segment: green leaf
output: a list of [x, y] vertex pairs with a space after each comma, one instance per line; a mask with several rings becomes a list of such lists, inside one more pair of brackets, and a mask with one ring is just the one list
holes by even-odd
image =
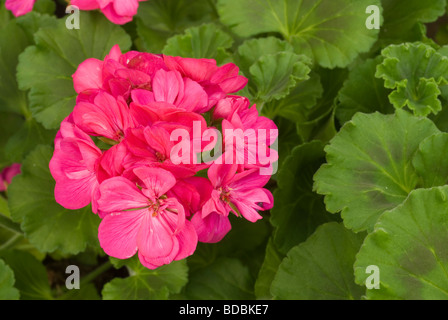
[[275, 299], [298, 300], [348, 300], [359, 299], [363, 292], [362, 287], [356, 285], [354, 281], [353, 266], [356, 254], [361, 246], [364, 234], [355, 234], [344, 228], [342, 224], [332, 222], [323, 225], [303, 243], [294, 247], [289, 251], [287, 256], [282, 262], [272, 284], [271, 290]]
[[6, 199], [2, 196], [0, 196], [0, 214], [5, 216], [9, 218], [10, 218], [10, 214], [8, 204], [7, 199]]
[[40, 14], [34, 10], [25, 15], [21, 16], [17, 18], [17, 23], [22, 29], [26, 34], [30, 42], [30, 44], [34, 44], [34, 34], [42, 27], [47, 27], [51, 26], [56, 27], [57, 23], [57, 19], [54, 16], [46, 14]]
[[187, 28], [216, 20], [216, 15], [213, 1], [207, 0], [154, 0], [140, 3], [138, 13], [136, 17], [137, 25], [137, 32], [141, 41], [141, 49], [147, 51], [155, 53], [160, 53], [164, 47], [168, 38], [183, 32]]
[[376, 69], [377, 65], [382, 62], [382, 56], [373, 59], [369, 59], [354, 67], [350, 72], [348, 77], [338, 95], [339, 104], [336, 109], [336, 116], [340, 123], [343, 124], [351, 119], [357, 112], [370, 113], [377, 111], [384, 114], [390, 114], [395, 110], [387, 98], [391, 91], [384, 87], [384, 81], [375, 77]]
[[11, 20], [5, 24], [0, 35], [0, 111], [4, 111], [13, 112], [24, 115], [28, 115], [26, 93], [20, 90], [19, 90], [16, 78], [16, 67], [18, 63], [18, 56], [31, 43], [26, 34], [17, 24], [16, 20]]
[[367, 298], [372, 299], [441, 300], [448, 300], [448, 250], [446, 244], [448, 240], [448, 189], [446, 186], [429, 189], [419, 189], [412, 192], [403, 204], [383, 214], [375, 226], [375, 231], [367, 236], [357, 256], [355, 267], [356, 282], [364, 286], [369, 275], [365, 269], [372, 264], [379, 268], [380, 288], [367, 290]]
[[264, 260], [257, 278], [255, 284], [255, 295], [257, 299], [272, 299], [272, 296], [270, 290], [272, 282], [283, 259], [285, 255], [281, 254], [276, 248], [271, 238], [266, 247], [265, 259]]
[[187, 29], [183, 34], [174, 36], [168, 39], [162, 53], [166, 55], [187, 57], [196, 58], [216, 59], [218, 65], [226, 62], [230, 55], [226, 50], [232, 46], [233, 40], [229, 35], [220, 29], [214, 24], [206, 24], [201, 26]]
[[0, 258], [0, 300], [18, 300], [20, 296], [19, 292], [14, 286], [15, 280], [14, 273], [8, 265], [6, 265], [4, 261]]
[[275, 180], [278, 174], [281, 169], [285, 160], [290, 154], [293, 148], [301, 144], [303, 142], [297, 133], [296, 126], [294, 122], [290, 121], [283, 117], [275, 118], [275, 122], [277, 126], [279, 131], [278, 142], [278, 152], [279, 156], [277, 173], [273, 177]]
[[254, 94], [256, 101], [268, 102], [274, 99], [281, 99], [288, 95], [291, 89], [299, 82], [309, 79], [309, 75], [310, 69], [308, 65], [309, 61], [305, 55], [299, 55], [289, 52], [280, 52], [275, 54], [269, 54], [261, 56], [249, 69], [250, 73], [249, 79], [256, 89]]
[[325, 202], [328, 211], [333, 213], [340, 212], [346, 226], [356, 232], [366, 230], [372, 231], [379, 216], [385, 211], [393, 208], [403, 202], [409, 193], [417, 186], [419, 178], [412, 165], [412, 158], [420, 143], [427, 137], [440, 132], [429, 119], [414, 117], [405, 111], [397, 110], [395, 115], [383, 115], [378, 113], [368, 114], [357, 113], [351, 121], [347, 122], [336, 136], [325, 149], [328, 163], [322, 166], [314, 177], [315, 182], [314, 189], [320, 194], [325, 195]]
[[295, 122], [303, 123], [308, 121], [308, 116], [316, 105], [317, 101], [323, 94], [323, 89], [321, 84], [319, 75], [311, 71], [309, 79], [298, 83], [290, 92], [287, 96], [279, 100], [273, 100], [263, 105], [262, 112], [263, 115], [273, 119], [277, 116], [280, 116]]
[[270, 32], [278, 32], [293, 45], [296, 53], [305, 53], [315, 60], [321, 66], [330, 68], [339, 67], [345, 67], [354, 60], [359, 53], [368, 51], [377, 38], [378, 30], [370, 30], [366, 28], [365, 23], [368, 16], [364, 13], [369, 5], [376, 5], [381, 7], [380, 0], [340, 0], [324, 1], [304, 0], [300, 1], [294, 0], [250, 0], [246, 1], [234, 0], [218, 0], [218, 9], [221, 21], [228, 26], [238, 35], [242, 37], [247, 37]]
[[395, 108], [403, 108], [405, 105], [417, 115], [425, 116], [431, 113], [437, 114], [442, 108], [439, 96], [441, 92], [438, 86], [448, 84], [448, 58], [440, 54], [434, 49], [429, 46], [422, 43], [393, 45], [383, 49], [382, 54], [384, 61], [377, 68], [376, 77], [384, 79], [386, 88], [395, 89], [389, 96], [389, 99]]
[[299, 135], [303, 141], [321, 140], [326, 142], [333, 137], [335, 133], [334, 120], [334, 109], [336, 105], [337, 95], [348, 75], [348, 70], [339, 68], [335, 69], [328, 69], [320, 68], [315, 70], [319, 76], [323, 93], [321, 97], [317, 99], [317, 102], [303, 112], [303, 118], [297, 124], [297, 130]]
[[255, 278], [258, 273], [264, 258], [266, 244], [271, 233], [271, 228], [267, 216], [253, 224], [248, 221], [232, 215], [229, 217], [232, 228], [229, 232], [220, 242], [212, 244], [208, 243], [199, 243], [194, 254], [187, 259], [190, 271], [194, 273], [206, 268], [221, 258], [235, 258], [239, 260], [249, 268], [251, 275]]
[[54, 150], [48, 146], [38, 146], [23, 162], [21, 175], [15, 177], [8, 189], [9, 207], [14, 221], [21, 221], [21, 227], [29, 241], [41, 252], [53, 252], [57, 250], [67, 254], [75, 254], [85, 250], [87, 245], [95, 247], [99, 247], [97, 236], [99, 218], [91, 210], [90, 206], [77, 210], [67, 210], [55, 202], [54, 194], [55, 182], [49, 171], [49, 163]]
[[10, 267], [14, 271], [15, 281], [15, 286], [20, 292], [20, 298], [24, 300], [52, 300], [53, 298], [49, 284], [46, 270], [42, 263], [29, 253], [22, 251], [14, 250], [3, 254], [2, 258]]
[[53, 14], [56, 8], [56, 4], [54, 1], [50, 0], [37, 0], [33, 8], [33, 11], [44, 13]]
[[412, 163], [417, 172], [423, 181], [423, 187], [427, 188], [446, 185], [448, 181], [448, 159], [442, 150], [448, 150], [448, 133], [440, 133], [429, 137], [422, 141], [416, 153], [413, 158]]
[[23, 118], [18, 114], [14, 113], [0, 112], [0, 168], [6, 167], [12, 163], [8, 159], [10, 158], [8, 153], [5, 152], [5, 146], [10, 138], [23, 123]]
[[9, 162], [22, 162], [23, 158], [30, 152], [35, 149], [36, 145], [43, 144], [51, 144], [54, 140], [56, 134], [56, 130], [46, 130], [42, 125], [38, 123], [32, 118], [29, 118], [16, 128], [16, 132], [11, 136], [5, 146], [4, 151], [6, 158]]
[[70, 30], [65, 27], [65, 19], [59, 19], [57, 25], [43, 27], [35, 34], [36, 46], [32, 46], [19, 56], [19, 64], [17, 68], [17, 79], [22, 90], [30, 89], [29, 94], [30, 108], [35, 119], [49, 129], [58, 128], [62, 120], [72, 111], [75, 104], [76, 96], [73, 86], [72, 76], [80, 63], [89, 58], [103, 59], [105, 55], [109, 52], [113, 45], [118, 44], [123, 52], [130, 48], [131, 42], [129, 37], [120, 26], [112, 24], [103, 16], [95, 12], [83, 12], [80, 29], [74, 29]]
[[232, 258], [220, 258], [206, 268], [200, 270], [190, 274], [190, 278], [186, 288], [186, 292], [188, 299], [199, 300], [245, 300], [254, 299], [253, 290], [253, 281], [250, 275], [249, 268], [236, 259]]
[[181, 289], [185, 286], [188, 281], [188, 268], [185, 260], [179, 261], [175, 261], [168, 265], [165, 265], [154, 270], [151, 270], [143, 266], [136, 256], [124, 262], [128, 269], [130, 276], [126, 278], [115, 278], [103, 287], [102, 294], [104, 300], [160, 300], [168, 299], [170, 295], [180, 293]]
[[287, 42], [281, 39], [271, 36], [265, 37], [253, 39], [249, 39], [245, 41], [238, 47], [236, 56], [235, 58], [238, 64], [238, 65], [245, 74], [249, 74], [249, 68], [262, 56], [268, 54], [275, 54], [279, 52], [293, 52], [294, 50], [292, 46]]
[[293, 149], [292, 153], [285, 161], [277, 177], [278, 188], [274, 192], [274, 199], [275, 205], [271, 212], [271, 223], [274, 227], [273, 241], [277, 249], [281, 252], [285, 254], [294, 246], [307, 239], [315, 230], [320, 224], [338, 219], [326, 212], [322, 196], [314, 193], [312, 189], [313, 181], [313, 176], [317, 170], [325, 160], [325, 153], [323, 150], [323, 143], [319, 141], [312, 142], [303, 144]]
[[409, 0], [405, 1], [399, 0], [382, 0], [384, 23], [380, 31], [380, 38], [383, 43], [396, 43], [406, 41], [412, 41], [421, 40], [422, 33], [417, 30], [420, 28], [419, 23], [429, 23], [437, 20], [437, 18], [445, 13], [446, 0], [427, 0], [423, 1], [419, 0]]

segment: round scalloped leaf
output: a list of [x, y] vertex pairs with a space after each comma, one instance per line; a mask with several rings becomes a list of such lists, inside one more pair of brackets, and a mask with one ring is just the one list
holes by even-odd
[[228, 26], [239, 36], [246, 37], [271, 32], [278, 32], [293, 45], [297, 53], [305, 53], [322, 66], [331, 68], [338, 67], [345, 67], [354, 60], [359, 53], [368, 51], [377, 39], [378, 29], [369, 30], [366, 26], [366, 8], [371, 5], [376, 5], [381, 8], [380, 0], [338, 0], [326, 1], [304, 0], [300, 1], [294, 0], [250, 0], [246, 1], [234, 0], [218, 0], [218, 10], [221, 21]]
[[414, 155], [412, 163], [418, 174], [422, 177], [423, 187], [427, 188], [446, 185], [448, 181], [448, 158], [445, 152], [448, 148], [448, 133], [441, 133], [429, 137], [422, 141], [415, 155]]
[[356, 234], [347, 229], [341, 224], [332, 222], [320, 226], [313, 235], [308, 238], [305, 242], [292, 248], [282, 262], [272, 284], [271, 290], [275, 299], [298, 300], [348, 300], [359, 299], [363, 293], [364, 289], [354, 283], [353, 263], [364, 238], [364, 234]]
[[[188, 281], [188, 268], [185, 260], [181, 261], [175, 261], [167, 265], [162, 266], [154, 270], [150, 270], [142, 265], [136, 255], [123, 263], [129, 269], [130, 276], [126, 278], [115, 278], [105, 285], [102, 291], [103, 300], [165, 300], [169, 298], [170, 294], [178, 294]], [[120, 262], [119, 267], [123, 266]]]
[[378, 113], [368, 114], [357, 113], [352, 120], [346, 123], [325, 149], [327, 156], [327, 163], [320, 168], [314, 177], [315, 183], [314, 188], [320, 194], [325, 195], [325, 202], [328, 211], [333, 213], [340, 212], [346, 226], [355, 231], [372, 230], [378, 218], [383, 212], [391, 209], [402, 203], [407, 196], [418, 184], [419, 178], [412, 164], [412, 158], [419, 145], [425, 138], [440, 132], [430, 119], [414, 117], [404, 110], [397, 110], [395, 115], [383, 115]]
[[250, 74], [250, 79], [253, 83], [252, 84], [256, 87], [255, 91], [256, 101], [266, 102], [283, 98], [289, 94], [291, 89], [295, 87], [299, 82], [309, 79], [310, 67], [308, 66], [309, 60], [306, 56], [297, 54], [290, 52], [281, 52], [274, 54], [267, 54], [262, 56], [249, 68]]
[[377, 111], [386, 114], [393, 113], [395, 110], [387, 98], [391, 91], [384, 87], [384, 81], [375, 77], [376, 69], [377, 65], [382, 62], [382, 56], [376, 58], [367, 60], [350, 70], [349, 75], [338, 95], [339, 104], [336, 109], [336, 116], [342, 125], [351, 119], [356, 112], [372, 113]]
[[382, 1], [384, 22], [383, 26], [381, 27], [379, 37], [381, 42], [392, 43], [407, 41], [421, 40], [422, 36], [426, 31], [422, 32], [418, 22], [427, 23], [434, 22], [439, 17], [445, 14], [446, 8], [446, 0], [427, 0], [423, 1], [419, 0], [409, 0], [405, 1], [401, 0], [389, 0], [385, 1]]
[[259, 38], [253, 39], [249, 39], [245, 41], [238, 47], [237, 52], [236, 58], [238, 66], [245, 72], [243, 73], [248, 73], [249, 68], [263, 55], [268, 54], [275, 54], [279, 52], [294, 52], [294, 50], [290, 43], [278, 38], [271, 36]]
[[58, 128], [61, 122], [73, 109], [76, 99], [76, 93], [73, 87], [72, 75], [80, 63], [89, 58], [103, 59], [108, 53], [114, 44], [118, 44], [124, 52], [131, 46], [130, 38], [121, 27], [110, 23], [105, 17], [95, 12], [83, 12], [80, 29], [67, 29], [65, 25], [65, 19], [60, 19], [56, 25], [43, 27], [35, 34], [36, 46], [28, 47], [19, 57], [19, 63], [17, 69], [17, 78], [20, 89], [26, 90], [30, 89], [28, 97], [30, 102], [30, 108], [35, 119], [49, 129]]
[[6, 265], [4, 261], [0, 258], [0, 300], [18, 300], [20, 296], [19, 292], [14, 286], [15, 280], [14, 273], [8, 265]]
[[374, 232], [367, 236], [357, 256], [355, 267], [356, 282], [361, 285], [374, 285], [374, 274], [366, 272], [367, 266], [376, 266], [379, 283], [379, 289], [367, 289], [367, 298], [371, 299], [440, 300], [448, 300], [448, 186], [429, 189], [419, 189], [412, 192], [403, 204], [383, 214], [376, 225]]
[[219, 258], [208, 266], [191, 273], [189, 279], [186, 289], [187, 298], [195, 300], [249, 300], [254, 299], [253, 290], [254, 284], [248, 267], [239, 260], [234, 258]]
[[49, 168], [49, 163], [54, 150], [48, 146], [39, 146], [27, 156], [22, 165], [22, 173], [14, 178], [8, 189], [9, 205], [13, 221], [21, 221], [21, 227], [27, 239], [41, 252], [52, 252], [59, 250], [68, 254], [75, 254], [85, 250], [87, 245], [99, 247], [97, 235], [100, 218], [91, 211], [90, 206], [77, 210], [67, 210], [55, 202], [54, 194], [55, 182], [51, 175]]
[[214, 24], [208, 24], [197, 27], [189, 28], [182, 34], [174, 36], [167, 40], [167, 42], [162, 52], [167, 55], [195, 58], [200, 58], [215, 59], [220, 65], [230, 57], [226, 50], [232, 46], [233, 40], [229, 35], [220, 29]]
[[398, 45], [392, 45], [384, 49], [382, 53], [384, 60], [377, 68], [376, 77], [381, 78], [385, 81], [385, 87], [395, 90], [389, 95], [389, 99], [395, 108], [403, 108], [405, 105], [417, 115], [425, 116], [431, 113], [436, 114], [443, 108], [439, 99], [441, 92], [438, 86], [448, 84], [448, 58], [439, 53], [431, 47], [422, 43], [406, 43]]

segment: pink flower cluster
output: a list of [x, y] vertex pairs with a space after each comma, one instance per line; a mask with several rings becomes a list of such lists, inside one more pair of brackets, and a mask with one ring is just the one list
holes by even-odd
[[[70, 0], [71, 5], [76, 6], [81, 10], [99, 10], [113, 23], [122, 25], [130, 22], [137, 13], [139, 2], [147, 0]], [[36, 0], [6, 0], [5, 4], [6, 8], [12, 12], [16, 17], [24, 15], [32, 10]]]
[[[220, 241], [230, 230], [229, 212], [253, 222], [262, 218], [258, 211], [273, 208], [273, 195], [264, 187], [271, 176], [259, 173], [261, 165], [242, 163], [236, 164], [200, 163], [174, 164], [171, 160], [171, 150], [175, 144], [170, 133], [179, 128], [192, 133], [194, 124], [199, 122], [203, 131], [212, 128], [230, 127], [266, 129], [277, 129], [272, 120], [259, 116], [255, 105], [251, 107], [247, 98], [231, 95], [247, 85], [247, 79], [239, 74], [239, 69], [231, 63], [218, 67], [215, 60], [185, 58], [132, 51], [123, 54], [116, 45], [103, 60], [89, 59], [80, 64], [73, 78], [78, 97], [73, 112], [62, 122], [55, 140], [55, 150], [49, 167], [56, 182], [55, 193], [56, 201], [67, 209], [78, 209], [91, 204], [93, 211], [102, 219], [98, 232], [100, 245], [108, 255], [121, 259], [132, 257], [137, 253], [142, 264], [151, 269], [188, 257], [194, 252], [198, 241], [211, 243]], [[200, 142], [198, 154], [210, 146]], [[270, 149], [272, 139], [261, 146]], [[189, 143], [193, 146], [199, 142], [191, 137]], [[222, 158], [227, 151], [224, 147]]]
[[137, 13], [139, 2], [148, 0], [70, 0], [71, 5], [77, 6], [81, 10], [95, 10], [99, 9], [111, 22], [121, 25], [130, 22]]
[[3, 192], [7, 190], [7, 186], [11, 183], [13, 177], [21, 173], [21, 164], [17, 163], [15, 163], [3, 169], [0, 173], [0, 192]]

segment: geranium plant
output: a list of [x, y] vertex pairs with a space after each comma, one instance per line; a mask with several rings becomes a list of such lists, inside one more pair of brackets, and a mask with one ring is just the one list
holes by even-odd
[[361, 299], [448, 299], [448, 121], [448, 66], [446, 0], [409, 1], [389, 0], [116, 0], [102, 1], [6, 0], [0, 2], [0, 198], [0, 299], [230, 299], [237, 300], [276, 299], [280, 300]]

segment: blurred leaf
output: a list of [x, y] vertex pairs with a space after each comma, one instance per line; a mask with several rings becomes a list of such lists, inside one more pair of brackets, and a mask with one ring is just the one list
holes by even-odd
[[255, 287], [255, 295], [257, 299], [272, 299], [270, 288], [278, 269], [280, 264], [285, 256], [278, 252], [271, 238], [266, 247], [266, 252], [264, 261], [262, 265], [258, 276], [256, 280]]
[[0, 111], [14, 112], [19, 114], [26, 115], [29, 113], [27, 106], [26, 93], [20, 90], [19, 90], [16, 78], [16, 67], [18, 63], [18, 56], [27, 46], [31, 44], [24, 31], [17, 24], [16, 20], [10, 20], [9, 22], [5, 23], [0, 34]]
[[40, 144], [51, 144], [55, 138], [56, 132], [55, 130], [47, 130], [40, 124], [36, 122], [33, 118], [30, 118], [17, 127], [15, 132], [9, 139], [5, 146], [4, 151], [6, 158], [9, 162], [22, 162], [24, 157], [30, 152], [35, 149], [36, 146]]
[[129, 271], [130, 276], [126, 278], [116, 278], [105, 285], [102, 291], [103, 300], [164, 300], [169, 298], [170, 294], [178, 294], [188, 281], [188, 268], [185, 260], [179, 261], [175, 261], [168, 265], [165, 265], [154, 270], [151, 270], [143, 266], [136, 256], [124, 262]]
[[248, 267], [242, 264], [239, 260], [232, 258], [222, 258], [217, 260], [208, 267], [196, 272], [190, 274], [190, 278], [186, 288], [187, 299], [195, 300], [245, 300], [254, 299], [253, 288], [253, 282]]
[[313, 192], [312, 188], [313, 182], [313, 176], [317, 170], [325, 160], [325, 153], [323, 150], [324, 144], [318, 140], [312, 142], [303, 144], [294, 148], [291, 154], [285, 161], [277, 177], [278, 188], [274, 191], [274, 207], [271, 211], [271, 222], [274, 227], [273, 242], [276, 248], [281, 252], [285, 254], [294, 246], [307, 239], [316, 229], [320, 225], [326, 222], [337, 220], [337, 218], [326, 212], [325, 205], [323, 201], [323, 197]]
[[20, 296], [19, 292], [14, 286], [15, 281], [14, 274], [10, 267], [0, 258], [0, 300], [18, 300]]
[[363, 293], [364, 289], [354, 283], [353, 263], [364, 238], [364, 234], [355, 234], [348, 230], [341, 224], [332, 222], [323, 225], [303, 243], [294, 247], [289, 251], [287, 256], [282, 262], [272, 284], [272, 293], [276, 299], [299, 300], [350, 300], [359, 299]]

